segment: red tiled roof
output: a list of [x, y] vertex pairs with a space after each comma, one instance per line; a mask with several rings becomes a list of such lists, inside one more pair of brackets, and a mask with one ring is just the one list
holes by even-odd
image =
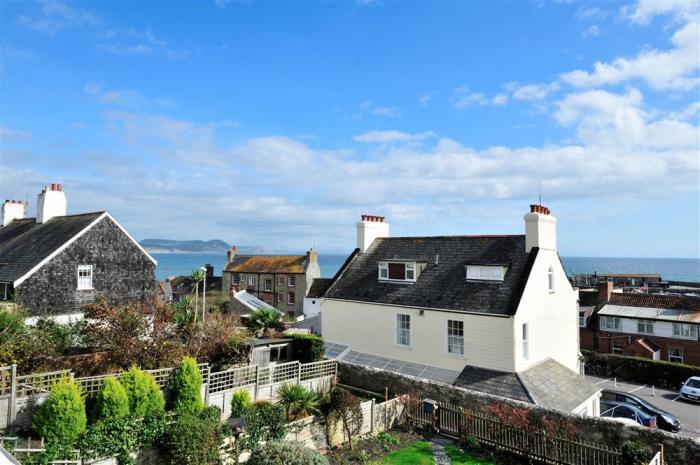
[[686, 310], [700, 310], [700, 298], [696, 298], [685, 296], [676, 296], [652, 294], [620, 293], [613, 293], [608, 303], [614, 305], [633, 307], [641, 307]]
[[291, 274], [304, 273], [306, 266], [306, 255], [296, 256], [287, 256], [259, 255], [257, 256], [237, 256], [225, 266], [225, 271], [230, 272], [257, 273], [289, 273]]

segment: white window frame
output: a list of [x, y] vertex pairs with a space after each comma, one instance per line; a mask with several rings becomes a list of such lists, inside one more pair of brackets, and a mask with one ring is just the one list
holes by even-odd
[[547, 275], [548, 285], [548, 289], [550, 293], [554, 293], [555, 291], [554, 270], [552, 266], [551, 265], [548, 269]]
[[252, 286], [255, 287], [256, 285], [256, 277], [253, 275], [249, 275], [248, 278], [247, 283], [248, 281], [248, 286]]
[[[93, 290], [93, 265], [78, 265], [77, 272], [77, 290]], [[81, 277], [81, 272], [83, 274]]]
[[521, 335], [522, 339], [522, 352], [524, 361], [529, 359], [529, 323], [522, 323]]
[[585, 313], [580, 313], [579, 316], [579, 327], [583, 327], [582, 328], [586, 327], [586, 318]]
[[623, 343], [623, 347], [616, 347], [616, 345], [617, 341], [612, 341], [611, 344], [611, 353], [614, 354], [623, 354], [624, 352], [624, 345]]
[[284, 292], [277, 292], [276, 295], [276, 302], [279, 303], [283, 303], [284, 301]]
[[[464, 320], [458, 320], [448, 319], [446, 322], [446, 353], [451, 356], [456, 357], [464, 357]], [[461, 335], [457, 334], [450, 334], [452, 329], [454, 333], [455, 328], [459, 333], [461, 330]], [[461, 344], [451, 344], [451, 342], [457, 342], [461, 339]], [[461, 349], [460, 351], [451, 350], [453, 347]], [[450, 327], [452, 322], [453, 328]], [[453, 327], [457, 325], [457, 328]]]
[[295, 305], [295, 293], [292, 291], [291, 291], [287, 293], [287, 304], [290, 305]]
[[386, 262], [379, 262], [378, 269], [378, 278], [381, 280], [388, 280], [388, 263]]
[[[395, 346], [403, 348], [410, 348], [411, 346], [412, 333], [411, 322], [411, 315], [407, 313], [397, 313], [395, 319]], [[405, 344], [400, 341], [399, 332], [402, 332], [407, 331], [408, 336], [407, 337], [409, 343]], [[406, 317], [408, 324], [408, 328], [399, 327], [403, 325], [402, 317]]]
[[506, 267], [499, 265], [466, 265], [466, 280], [489, 281], [503, 281], [506, 273]]
[[[271, 292], [272, 290], [273, 280], [271, 279], [265, 279], [264, 282], [264, 288], [265, 292]], [[269, 283], [269, 287], [268, 285]]]
[[[378, 279], [382, 281], [395, 282], [403, 282], [412, 283], [417, 281], [417, 267], [415, 261], [380, 261], [378, 264]], [[389, 263], [396, 264], [404, 264], [404, 279], [397, 279], [389, 278]]]
[[[603, 315], [600, 318], [600, 330], [620, 332], [620, 319], [621, 318]], [[608, 324], [612, 321], [612, 325]]]
[[698, 340], [698, 325], [686, 323], [673, 322], [673, 336], [676, 338], [681, 338], [685, 339]]
[[639, 319], [637, 322], [637, 333], [642, 334], [654, 335], [654, 321], [652, 320]]
[[288, 276], [288, 287], [294, 287], [295, 285], [295, 277], [293, 274], [292, 276]]
[[232, 284], [235, 285], [239, 285], [240, 283], [240, 275], [236, 273], [232, 274]]
[[[668, 350], [668, 361], [674, 363], [678, 363], [683, 364], [684, 356], [684, 351], [682, 347], [669, 347]], [[680, 353], [680, 355], [672, 355], [672, 351], [673, 351], [677, 349]]]
[[280, 286], [284, 286], [284, 280], [285, 276], [283, 275], [278, 275], [277, 278], [277, 285]]

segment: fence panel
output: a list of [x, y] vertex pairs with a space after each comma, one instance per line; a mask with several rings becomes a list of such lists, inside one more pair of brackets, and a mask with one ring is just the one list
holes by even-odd
[[36, 394], [44, 393], [48, 393], [52, 384], [65, 376], [70, 376], [70, 370], [60, 370], [60, 371], [23, 375], [17, 376], [17, 397], [24, 397]]

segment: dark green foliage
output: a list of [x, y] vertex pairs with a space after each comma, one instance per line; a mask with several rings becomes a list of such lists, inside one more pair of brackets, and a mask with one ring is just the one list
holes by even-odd
[[261, 308], [251, 313], [249, 321], [252, 329], [256, 331], [260, 335], [268, 335], [273, 330], [281, 330], [284, 326], [281, 320], [281, 315], [275, 308]]
[[282, 441], [272, 441], [257, 449], [251, 456], [247, 465], [328, 465], [327, 459], [323, 457], [315, 450], [305, 447], [300, 442]]
[[320, 401], [317, 393], [298, 384], [286, 383], [277, 388], [278, 403], [284, 407], [287, 419], [295, 418], [299, 418], [313, 414], [319, 413], [319, 407]]
[[111, 377], [104, 380], [96, 397], [94, 406], [92, 412], [92, 420], [107, 420], [127, 417], [129, 414], [129, 400], [126, 391], [120, 381], [115, 378]]
[[315, 335], [305, 334], [292, 334], [291, 337], [293, 340], [293, 351], [297, 359], [302, 363], [308, 363], [322, 361], [325, 353], [324, 342], [323, 338]]
[[83, 332], [85, 325], [84, 321], [71, 322], [66, 324], [58, 323], [48, 318], [40, 318], [32, 330], [37, 331], [42, 331], [46, 333], [48, 337], [52, 340], [54, 349], [58, 354], [64, 354], [68, 355], [77, 351], [80, 347], [84, 346], [86, 337]]
[[284, 408], [278, 404], [272, 404], [264, 401], [254, 403], [250, 409], [244, 414], [245, 424], [245, 446], [252, 451], [256, 450], [260, 447], [261, 442], [265, 442], [283, 439], [286, 433], [286, 425]]
[[609, 377], [617, 377], [621, 379], [657, 386], [667, 387], [675, 390], [690, 377], [697, 375], [699, 367], [637, 357], [608, 354], [601, 354], [589, 351], [582, 351], [585, 358], [586, 370], [597, 375]]
[[625, 441], [622, 446], [622, 461], [623, 465], [644, 465], [648, 464], [652, 457], [648, 451], [636, 441]]
[[70, 446], [85, 430], [87, 421], [85, 411], [85, 403], [78, 386], [71, 378], [64, 377], [53, 385], [48, 398], [38, 409], [32, 419], [32, 425], [37, 434], [51, 444]]
[[231, 417], [235, 418], [244, 416], [247, 411], [251, 408], [252, 402], [252, 398], [248, 390], [242, 389], [234, 392], [231, 401]]
[[203, 382], [203, 378], [197, 366], [195, 358], [189, 357], [184, 357], [181, 364], [176, 370], [171, 380], [171, 387], [173, 394], [173, 407], [177, 412], [185, 414], [195, 414], [201, 412], [205, 406], [201, 396], [201, 390]]
[[133, 366], [123, 374], [120, 380], [126, 391], [129, 401], [129, 409], [131, 417], [141, 418], [162, 413], [164, 410], [165, 403], [163, 395], [154, 377], [150, 374]]
[[168, 427], [168, 432], [165, 439], [164, 447], [167, 452], [170, 465], [213, 465], [221, 463], [219, 448], [224, 436], [224, 430], [220, 422], [220, 410], [214, 407], [210, 407], [198, 414], [187, 414], [179, 415], [176, 422]]
[[0, 345], [3, 345], [11, 341], [25, 331], [24, 322], [24, 315], [18, 311], [12, 311], [4, 309], [0, 309]]

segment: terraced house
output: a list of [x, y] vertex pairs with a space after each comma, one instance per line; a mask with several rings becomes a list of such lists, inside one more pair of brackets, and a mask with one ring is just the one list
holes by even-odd
[[320, 277], [320, 269], [318, 263], [318, 255], [316, 251], [310, 250], [304, 255], [238, 255], [235, 245], [227, 254], [227, 261], [223, 269], [222, 288], [232, 293], [244, 290], [281, 311], [289, 318], [297, 318], [304, 315], [304, 299], [312, 284], [314, 279]]
[[533, 205], [525, 217], [525, 234], [422, 237], [390, 237], [389, 228], [383, 217], [364, 215], [357, 225], [357, 247], [323, 296], [321, 304], [322, 333], [328, 344], [328, 353], [344, 361], [433, 380], [578, 414], [596, 416], [599, 412], [599, 389], [579, 375], [578, 316], [577, 293], [570, 285], [557, 252], [556, 241], [556, 220], [545, 206]]

